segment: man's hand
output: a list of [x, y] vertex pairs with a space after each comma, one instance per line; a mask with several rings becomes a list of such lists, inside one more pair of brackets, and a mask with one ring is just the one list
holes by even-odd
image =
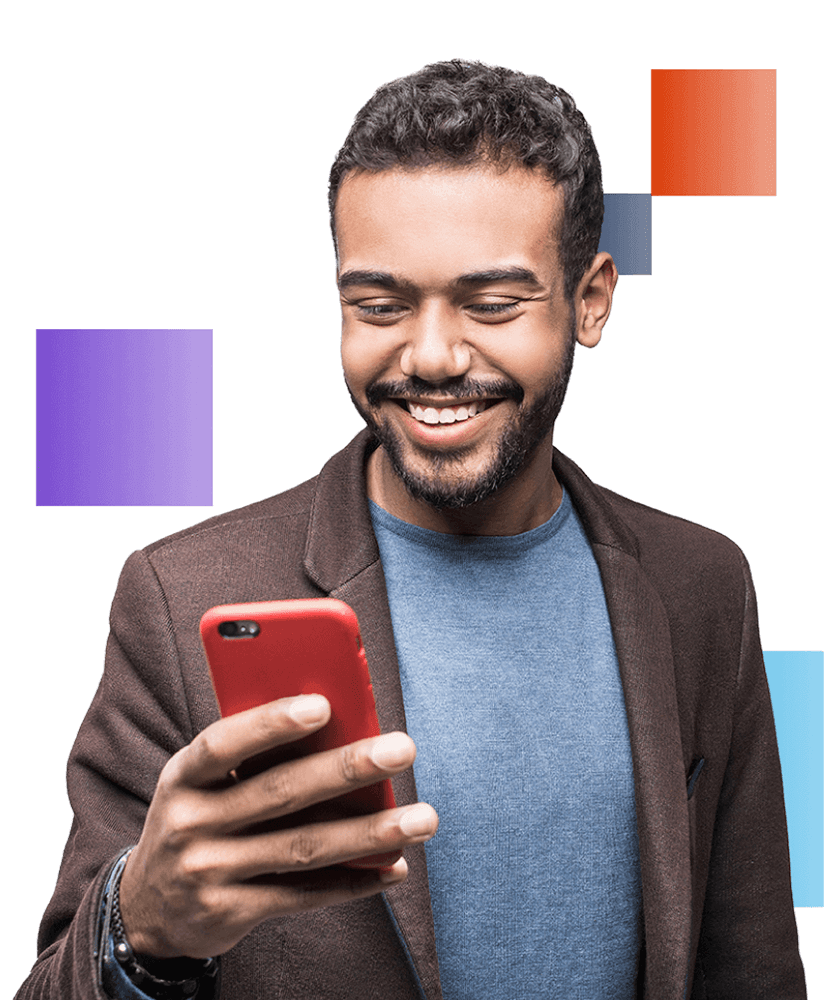
[[292, 742], [322, 727], [329, 719], [329, 702], [318, 694], [277, 701], [215, 722], [172, 758], [161, 773], [139, 843], [130, 856], [121, 881], [120, 904], [126, 935], [135, 952], [164, 959], [183, 955], [200, 958], [224, 953], [265, 918], [324, 906], [374, 894], [406, 878], [407, 867], [403, 857], [388, 869], [353, 869], [329, 866], [370, 855], [389, 852], [429, 840], [439, 822], [433, 808], [422, 803], [365, 816], [312, 823], [263, 833], [255, 826], [399, 773], [414, 763], [415, 745], [407, 735], [396, 732], [284, 763], [235, 784], [230, 775], [243, 761], [273, 747]]

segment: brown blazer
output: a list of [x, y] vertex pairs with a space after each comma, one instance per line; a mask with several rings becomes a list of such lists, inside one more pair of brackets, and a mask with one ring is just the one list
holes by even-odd
[[[581, 517], [602, 575], [624, 686], [634, 766], [645, 927], [638, 994], [651, 1000], [801, 998], [806, 994], [793, 914], [781, 778], [749, 572], [740, 551], [723, 536], [626, 500], [591, 483], [573, 463], [556, 452], [556, 471]], [[68, 781], [75, 817], [55, 893], [40, 928], [39, 957], [18, 998], [101, 999], [95, 976], [94, 937], [103, 877], [113, 858], [137, 839], [159, 772], [169, 757], [218, 716], [198, 635], [198, 619], [213, 604], [330, 595], [350, 603], [359, 617], [383, 730], [405, 729], [403, 703], [382, 569], [365, 499], [363, 465], [370, 444], [364, 432], [331, 460], [318, 477], [284, 494], [215, 518], [153, 544], [128, 559], [114, 601], [104, 677], [69, 758]], [[420, 996], [416, 976], [427, 1000], [441, 1000], [424, 850], [408, 851], [411, 873], [406, 883], [378, 897], [266, 922], [222, 958], [222, 1000], [354, 998], [409, 1000]], [[394, 780], [399, 804], [416, 800], [414, 777], [410, 771]], [[688, 797], [688, 778], [701, 758], [705, 761]]]

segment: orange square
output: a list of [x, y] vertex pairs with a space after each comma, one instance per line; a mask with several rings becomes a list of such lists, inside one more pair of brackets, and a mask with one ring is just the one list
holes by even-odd
[[651, 186], [653, 195], [776, 195], [776, 70], [653, 70], [651, 81]]

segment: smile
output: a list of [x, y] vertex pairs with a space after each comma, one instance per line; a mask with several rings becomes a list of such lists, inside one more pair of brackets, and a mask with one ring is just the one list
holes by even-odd
[[490, 399], [458, 400], [450, 406], [433, 406], [435, 399], [396, 399], [391, 401], [401, 411], [403, 424], [411, 440], [425, 447], [438, 449], [460, 447], [481, 439], [499, 404], [506, 401], [502, 399]]
[[450, 424], [469, 420], [485, 410], [488, 404], [486, 400], [476, 401], [465, 404], [444, 407], [424, 406], [408, 400], [406, 403], [408, 411], [416, 421], [430, 425], [441, 424]]

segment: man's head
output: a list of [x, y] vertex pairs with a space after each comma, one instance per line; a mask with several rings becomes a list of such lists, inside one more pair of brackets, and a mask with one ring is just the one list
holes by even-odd
[[[490, 503], [523, 505], [525, 488], [539, 495], [551, 479], [552, 429], [565, 393], [576, 341], [593, 347], [609, 312], [616, 271], [608, 254], [597, 254], [602, 202], [598, 163], [588, 128], [568, 97], [545, 82], [472, 64], [445, 63], [383, 88], [396, 94], [391, 102], [375, 97], [360, 114], [333, 171], [331, 190], [343, 319], [342, 352], [345, 375], [353, 400], [381, 445], [371, 465], [372, 484], [380, 471], [385, 499], [417, 520], [407, 501], [444, 511]], [[572, 204], [592, 220], [587, 226], [570, 210]], [[554, 143], [543, 132], [545, 118], [552, 123]], [[562, 128], [559, 119], [573, 120], [576, 128]], [[369, 110], [377, 102], [383, 110], [375, 117]], [[569, 230], [567, 256], [560, 242]], [[503, 95], [493, 84], [502, 80]]]
[[600, 161], [588, 124], [569, 94], [540, 77], [473, 62], [455, 60], [429, 65], [418, 72], [383, 85], [361, 109], [331, 169], [329, 191], [330, 212], [334, 239], [336, 235], [335, 212], [339, 188], [344, 178], [353, 171], [381, 172], [396, 167], [414, 168], [435, 165], [468, 166], [487, 163], [501, 170], [517, 165], [542, 171], [547, 178], [560, 186], [564, 194], [564, 211], [560, 234], [556, 234], [565, 275], [565, 295], [569, 299], [598, 250], [603, 216], [603, 198]]

